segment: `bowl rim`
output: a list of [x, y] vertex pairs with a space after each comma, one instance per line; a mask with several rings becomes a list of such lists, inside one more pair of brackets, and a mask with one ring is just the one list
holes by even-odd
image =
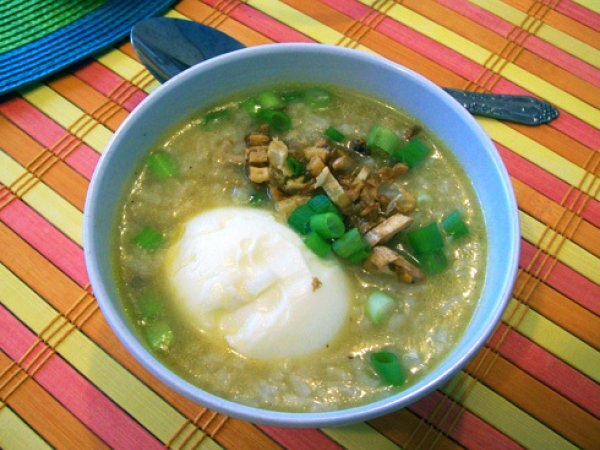
[[[495, 328], [510, 298], [517, 274], [520, 246], [520, 235], [517, 202], [508, 173], [492, 141], [475, 119], [457, 102], [433, 82], [414, 71], [378, 55], [352, 49], [325, 44], [303, 43], [278, 43], [245, 48], [207, 60], [177, 75], [157, 88], [138, 105], [126, 118], [111, 138], [98, 162], [89, 186], [84, 209], [83, 228], [84, 257], [92, 288], [101, 310], [110, 327], [130, 353], [151, 373], [172, 389], [192, 400], [219, 412], [240, 419], [277, 426], [298, 427], [312, 427], [335, 426], [364, 421], [399, 409], [416, 401], [444, 383], [467, 363], [485, 343]], [[501, 292], [492, 312], [475, 340], [453, 365], [445, 369], [437, 376], [408, 394], [403, 391], [367, 404], [344, 409], [324, 412], [285, 412], [253, 407], [222, 398], [190, 383], [167, 368], [144, 347], [135, 334], [122, 319], [110, 300], [100, 274], [99, 264], [94, 256], [97, 252], [92, 217], [101, 213], [100, 173], [106, 170], [110, 155], [134, 117], [153, 105], [161, 97], [167, 95], [170, 89], [178, 84], [185, 83], [197, 73], [265, 54], [281, 54], [291, 52], [318, 52], [392, 68], [438, 96], [440, 101], [456, 111], [477, 140], [484, 146], [498, 173], [503, 196], [511, 213], [508, 246], [511, 258], [507, 262]]]

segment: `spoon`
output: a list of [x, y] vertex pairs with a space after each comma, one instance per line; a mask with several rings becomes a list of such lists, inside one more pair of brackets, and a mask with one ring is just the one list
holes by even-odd
[[[157, 80], [162, 83], [190, 67], [203, 61], [222, 54], [245, 48], [243, 44], [224, 33], [211, 27], [192, 21], [162, 17], [146, 19], [137, 23], [131, 30], [131, 40], [133, 48], [141, 61]], [[559, 112], [553, 105], [530, 96], [479, 93], [442, 88], [472, 114], [528, 125], [541, 125], [558, 117]]]

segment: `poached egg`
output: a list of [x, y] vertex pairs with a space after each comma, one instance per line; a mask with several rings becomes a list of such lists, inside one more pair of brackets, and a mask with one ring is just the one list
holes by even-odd
[[233, 350], [247, 357], [261, 359], [299, 357], [324, 347], [337, 335], [346, 319], [349, 307], [349, 289], [345, 274], [334, 260], [321, 259], [310, 251], [295, 232], [277, 221], [271, 213], [253, 208], [225, 207], [204, 212], [186, 222], [181, 238], [168, 251], [165, 263], [165, 274], [180, 313], [207, 334], [224, 339]]

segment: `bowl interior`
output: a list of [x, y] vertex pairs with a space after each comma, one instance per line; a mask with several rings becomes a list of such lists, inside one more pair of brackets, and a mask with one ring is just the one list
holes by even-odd
[[[91, 282], [102, 310], [110, 325], [127, 348], [152, 372], [173, 388], [192, 399], [226, 414], [256, 422], [292, 426], [314, 426], [337, 425], [370, 418], [404, 406], [418, 399], [446, 380], [471, 358], [489, 336], [509, 299], [517, 267], [519, 234], [516, 204], [507, 173], [491, 141], [470, 115], [439, 88], [424, 78], [385, 59], [361, 52], [335, 47], [310, 44], [278, 44], [241, 50], [205, 62], [179, 75], [156, 90], [123, 123], [100, 160], [89, 189], [84, 216], [84, 251]], [[151, 355], [138, 340], [122, 309], [114, 280], [111, 252], [117, 208], [133, 170], [165, 132], [195, 112], [237, 92], [286, 82], [327, 83], [352, 89], [399, 107], [416, 117], [445, 142], [455, 154], [471, 180], [482, 208], [488, 236], [488, 253], [485, 281], [480, 300], [464, 336], [446, 360], [420, 381], [406, 390], [389, 398], [356, 408], [324, 413], [283, 413], [259, 409], [237, 404], [209, 394], [176, 376]]]

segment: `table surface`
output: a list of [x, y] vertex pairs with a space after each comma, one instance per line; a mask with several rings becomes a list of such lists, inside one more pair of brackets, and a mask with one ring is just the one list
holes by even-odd
[[513, 297], [500, 325], [479, 355], [447, 385], [408, 408], [368, 422], [341, 428], [297, 430], [256, 425], [214, 413], [176, 394], [143, 369], [118, 342], [99, 311], [88, 282], [81, 244], [81, 220], [86, 190], [96, 162], [110, 137], [126, 116], [158, 84], [139, 63], [129, 43], [123, 43], [73, 69], [0, 102], [0, 447], [5, 448], [218, 448], [412, 448], [600, 448], [600, 320], [599, 164], [600, 124], [600, 2], [596, 0], [269, 0], [182, 0], [167, 15], [188, 18], [219, 28], [249, 46], [277, 42], [322, 42], [375, 52], [417, 71], [443, 86], [488, 92], [534, 94], [560, 107], [560, 118], [549, 125], [532, 128], [484, 119], [478, 120], [492, 138], [510, 174], [518, 200], [522, 232], [520, 269]]

